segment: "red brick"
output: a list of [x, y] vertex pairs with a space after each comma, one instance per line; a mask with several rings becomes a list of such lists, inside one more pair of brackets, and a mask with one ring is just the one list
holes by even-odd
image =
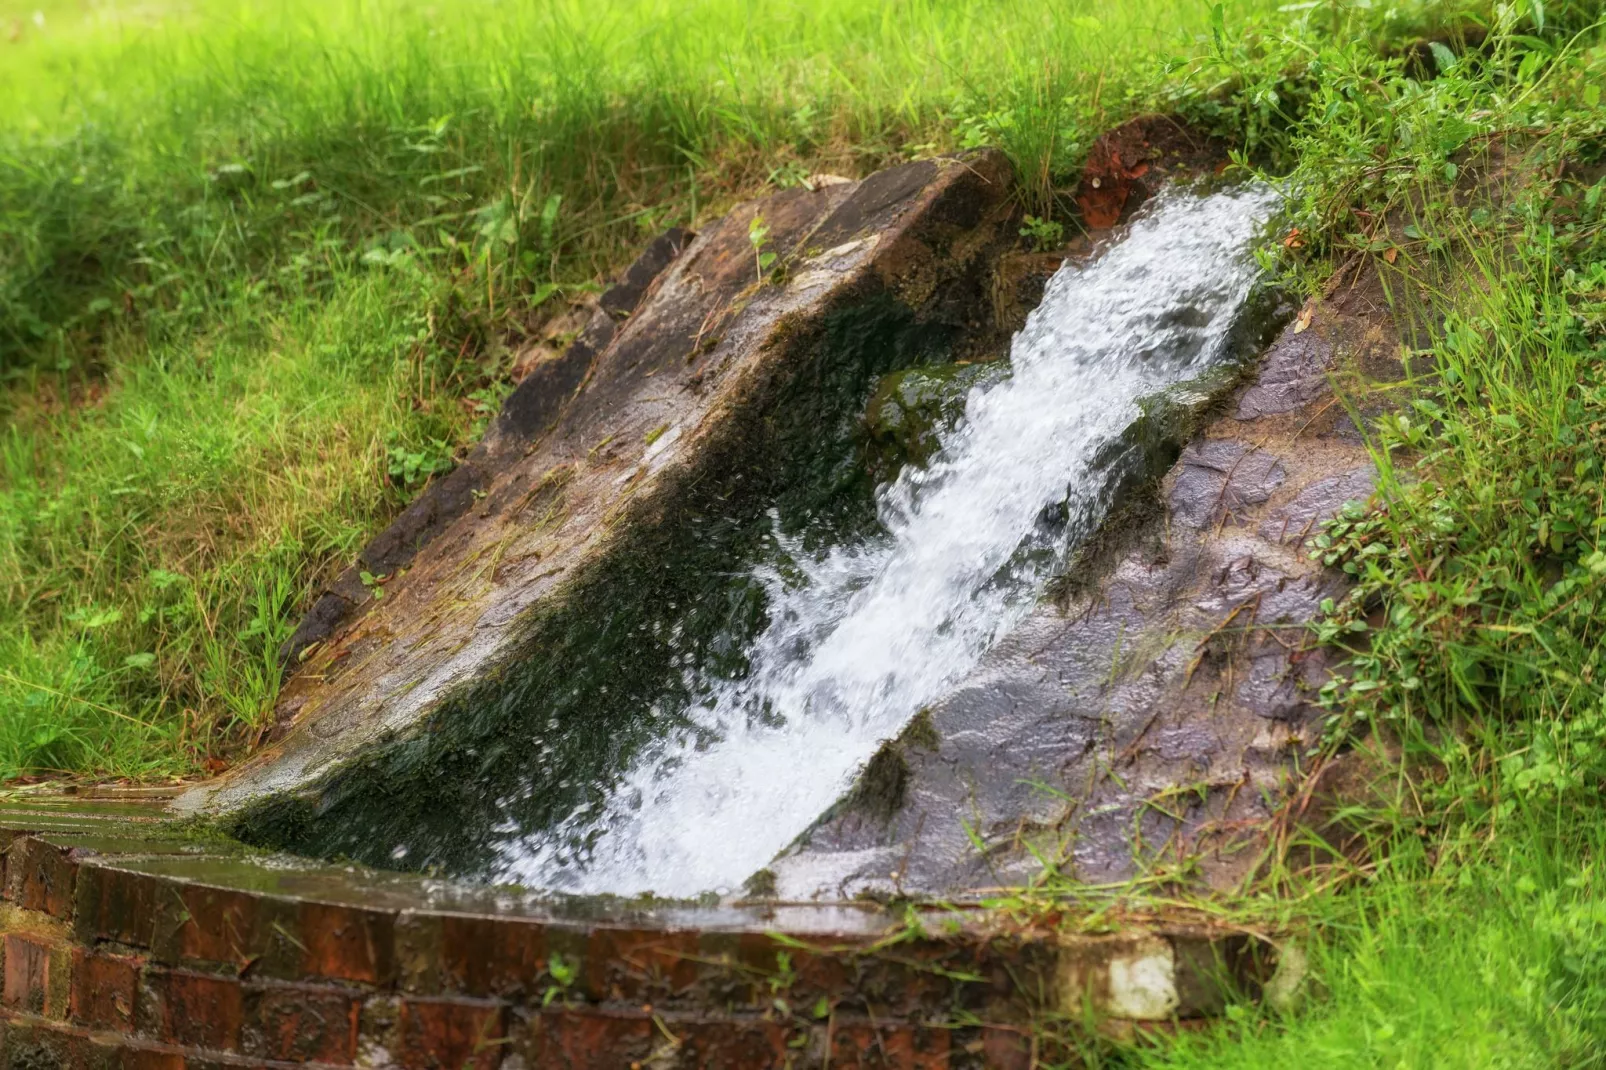
[[947, 1030], [902, 1024], [839, 1021], [832, 1024], [829, 1049], [832, 1070], [948, 1070], [950, 1037]]
[[4, 936], [5, 957], [4, 968], [3, 1001], [5, 1005], [33, 1014], [45, 1014], [50, 1001], [52, 954], [53, 945], [46, 939], [19, 933], [9, 933]]
[[636, 1066], [659, 1065], [655, 1058], [679, 1067], [738, 1068], [742, 1070], [766, 1070], [788, 1066], [789, 1055], [795, 1064], [797, 1052], [788, 1047], [789, 1033], [786, 1024], [753, 1016], [693, 1016], [579, 1006], [552, 1006], [543, 1011], [535, 1024], [531, 1065], [554, 1070], [616, 1070]]
[[586, 989], [591, 997], [598, 1000], [621, 999], [634, 1003], [652, 1003], [671, 998], [695, 984], [700, 975], [699, 933], [691, 930], [675, 931], [628, 929], [598, 926], [592, 932], [587, 945], [584, 976]]
[[453, 990], [476, 996], [523, 994], [540, 995], [544, 988], [541, 979], [547, 965], [548, 949], [545, 925], [512, 919], [446, 915], [439, 919], [440, 931], [439, 959], [443, 983]]
[[297, 926], [303, 950], [301, 965], [302, 975], [386, 986], [394, 979], [395, 914], [335, 904], [303, 902], [299, 905]]
[[141, 959], [90, 952], [80, 948], [74, 948], [71, 993], [71, 1017], [76, 1022], [91, 1028], [130, 1032], [134, 1029], [134, 1015]]
[[63, 849], [31, 836], [22, 836], [15, 839], [7, 852], [7, 895], [25, 909], [44, 912], [59, 918], [69, 918], [72, 912], [77, 865]]
[[84, 1035], [60, 1024], [33, 1019], [0, 1019], [0, 1065], [19, 1070], [52, 1070], [56, 1068], [75, 1068], [89, 1065]]
[[1030, 1070], [1033, 1064], [1030, 1039], [1023, 1030], [989, 1026], [982, 1029], [982, 1048], [986, 1066], [991, 1070]]
[[171, 887], [149, 876], [90, 863], [80, 867], [76, 882], [74, 928], [77, 941], [87, 946], [104, 940], [138, 948], [149, 948], [153, 945], [158, 913], [158, 890], [172, 900]]
[[241, 1048], [246, 1054], [267, 1059], [294, 1062], [318, 1062], [345, 1065], [355, 1060], [360, 1002], [358, 993], [332, 988], [295, 985], [258, 984], [245, 986], [245, 1016]]
[[760, 1019], [731, 1017], [698, 1020], [682, 1023], [671, 1021], [665, 1027], [678, 1038], [681, 1065], [699, 1067], [728, 1067], [746, 1070], [780, 1070], [788, 1065], [788, 1056], [797, 1054], [788, 1047], [789, 1032], [782, 1023]]
[[[823, 997], [835, 1003], [851, 997], [856, 992], [859, 972], [857, 955], [852, 951], [811, 950], [779, 948], [776, 953], [777, 960], [783, 955], [790, 964], [792, 979], [786, 990], [788, 999], [800, 1005], [808, 1005]], [[774, 976], [779, 979], [785, 979], [778, 962]]]
[[[186, 1059], [180, 1051], [108, 1033], [90, 1033], [81, 1027], [61, 1023], [14, 1019], [4, 1023], [5, 1050], [0, 1053], [0, 1066], [61, 1068], [114, 1067], [118, 1070], [186, 1070]], [[206, 1061], [207, 1070], [216, 1070], [217, 1063]]]
[[136, 1018], [140, 1031], [162, 1042], [179, 1046], [231, 1052], [239, 1048], [243, 1022], [243, 994], [240, 982], [233, 977], [147, 967], [144, 972], [141, 1003]]
[[251, 961], [258, 953], [253, 941], [261, 899], [250, 892], [221, 889], [208, 886], [173, 882], [166, 885], [171, 908], [179, 908], [172, 927], [172, 940], [162, 940], [159, 926], [157, 954], [165, 960], [194, 961], [233, 965], [238, 968]]
[[696, 1003], [721, 1007], [768, 1006], [773, 993], [768, 984], [770, 978], [777, 976], [776, 952], [785, 949], [766, 934], [718, 931], [701, 933], [698, 943], [699, 981], [695, 994]]
[[730, 959], [745, 972], [756, 971], [768, 977], [778, 970], [778, 955], [785, 951], [791, 959], [796, 959], [798, 952], [782, 944], [767, 932], [704, 933], [701, 953], [708, 959]]
[[604, 1011], [586, 1007], [552, 1006], [544, 1010], [537, 1021], [533, 1042], [532, 1066], [555, 1070], [618, 1070], [645, 1062], [667, 1041], [648, 1014]]
[[[108, 1052], [111, 1058], [104, 1065], [114, 1066], [121, 1070], [187, 1070], [191, 1065], [182, 1052], [170, 1049], [143, 1045], [124, 1045], [118, 1044]], [[217, 1065], [208, 1063], [208, 1068]]]
[[398, 1064], [406, 1070], [459, 1070], [466, 1067], [490, 1070], [499, 1064], [505, 1048], [505, 1008], [499, 1004], [485, 1001], [404, 999], [399, 1013], [399, 1049], [395, 1054]]

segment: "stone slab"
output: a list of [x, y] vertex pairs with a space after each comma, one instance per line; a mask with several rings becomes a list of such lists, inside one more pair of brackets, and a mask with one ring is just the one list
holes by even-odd
[[1070, 888], [1135, 881], [1232, 887], [1251, 875], [1262, 860], [1262, 834], [1299, 778], [1306, 749], [1318, 737], [1320, 716], [1311, 698], [1331, 669], [1326, 651], [1312, 648], [1309, 631], [1324, 598], [1342, 596], [1345, 581], [1304, 554], [1304, 541], [1345, 503], [1370, 497], [1374, 472], [1366, 448], [1332, 390], [1336, 378], [1351, 398], [1365, 399], [1371, 382], [1397, 379], [1398, 339], [1375, 278], [1342, 284], [1287, 327], [1203, 433], [1183, 450], [1150, 509], [1114, 513], [1100, 539], [1114, 548], [1091, 568], [1097, 579], [1072, 596], [1041, 606], [987, 655], [972, 675], [928, 711], [922, 732], [889, 742], [882, 769], [897, 765], [899, 805], [889, 814], [855, 805], [853, 792], [772, 865], [773, 887], [781, 898], [833, 900], [863, 896], [969, 896], [1046, 879]]
[[[475, 504], [418, 546], [378, 600], [367, 591], [346, 591], [341, 598], [363, 600], [362, 609], [312, 610], [330, 626], [316, 646], [302, 644], [276, 713], [281, 738], [225, 777], [192, 788], [172, 803], [178, 813], [230, 811], [273, 793], [305, 788], [369, 745], [404, 734], [454, 693], [505, 668], [531, 615], [558, 603], [631, 525], [656, 523], [684, 481], [697, 477], [699, 453], [728, 429], [746, 399], [790, 356], [786, 343], [847, 296], [874, 287], [915, 305], [944, 298], [923, 237], [936, 232], [955, 243], [957, 257], [975, 256], [994, 230], [987, 213], [1008, 210], [1009, 168], [1000, 155], [985, 154], [965, 160], [923, 161], [884, 171], [860, 182], [786, 191], [737, 210], [698, 236], [678, 235], [631, 272], [635, 305], [625, 319], [610, 298], [596, 313], [602, 318], [563, 357], [537, 366], [553, 382], [520, 387], [471, 464], [479, 474], [461, 477]], [[748, 224], [761, 215], [782, 271], [778, 284], [763, 284], [756, 274]]]

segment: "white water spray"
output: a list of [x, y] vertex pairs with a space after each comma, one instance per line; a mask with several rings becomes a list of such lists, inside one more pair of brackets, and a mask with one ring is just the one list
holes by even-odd
[[[603, 812], [581, 811], [556, 828], [508, 840], [503, 878], [552, 889], [586, 893], [686, 895], [731, 889], [762, 867], [838, 797], [877, 746], [975, 666], [989, 646], [1029, 611], [1066, 552], [1103, 513], [1110, 480], [1094, 459], [1139, 416], [1138, 399], [1195, 376], [1223, 357], [1229, 332], [1257, 274], [1250, 249], [1276, 198], [1258, 186], [1201, 197], [1184, 192], [1162, 194], [1122, 238], [1085, 267], [1067, 263], [1049, 283], [1042, 303], [1012, 343], [1010, 377], [970, 394], [963, 417], [925, 469], [908, 468], [879, 495], [884, 537], [810, 558], [783, 540], [804, 580], [763, 569], [770, 621], [749, 652], [751, 672], [739, 681], [718, 681], [692, 717], [704, 730], [702, 747], [686, 732], [647, 754], [616, 786]], [[1060, 504], [1072, 522], [1056, 529], [1042, 518]], [[594, 832], [591, 850], [579, 857], [567, 846]]]

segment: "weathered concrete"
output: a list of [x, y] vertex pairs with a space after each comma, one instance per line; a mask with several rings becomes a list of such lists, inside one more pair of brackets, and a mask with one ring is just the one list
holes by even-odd
[[[348, 574], [318, 603], [289, 647], [297, 662], [278, 707], [279, 739], [245, 765], [177, 800], [180, 812], [229, 810], [269, 793], [304, 788], [371, 744], [406, 734], [447, 697], [508, 668], [535, 615], [570, 597], [626, 531], [680, 522], [686, 488], [744, 478], [739, 456], [728, 472], [710, 470], [732, 456], [731, 436], [752, 434], [742, 422], [766, 419], [763, 396], [807, 363], [796, 359], [832, 312], [877, 299], [890, 300], [921, 324], [944, 324], [984, 303], [987, 243], [1010, 238], [1009, 171], [1000, 156], [984, 156], [909, 164], [859, 182], [786, 192], [737, 210], [702, 235], [663, 238], [604, 300], [591, 326], [560, 358], [540, 364], [512, 396], [484, 446], [363, 553], [364, 567], [395, 571], [380, 602]], [[762, 214], [780, 270], [770, 281], [760, 281], [747, 227]]]
[[1053, 1058], [1051, 1036], [1082, 1028], [1121, 1032], [1216, 1014], [1229, 995], [1253, 994], [1270, 975], [1274, 952], [1259, 939], [1199, 918], [1137, 918], [1119, 934], [1084, 931], [1064, 916], [1024, 923], [976, 912], [924, 911], [918, 928], [871, 905], [711, 907], [659, 902], [550, 901], [519, 893], [250, 853], [226, 842], [193, 839], [159, 822], [161, 799], [129, 804], [37, 797], [0, 803], [0, 973], [0, 1069], [314, 1065], [416, 1068], [833, 1068], [1026, 1068], [1032, 1051]]
[[1059, 604], [1044, 605], [992, 651], [969, 679], [881, 751], [846, 798], [775, 862], [765, 881], [784, 899], [903, 895], [961, 896], [1045, 878], [1041, 857], [1065, 880], [1095, 884], [1133, 879], [1196, 880], [1224, 888], [1251, 873], [1260, 862], [1264, 832], [1299, 781], [1301, 764], [1320, 729], [1311, 694], [1331, 670], [1326, 652], [1311, 648], [1308, 629], [1325, 597], [1342, 595], [1345, 582], [1303, 553], [1305, 540], [1346, 502], [1370, 497], [1374, 470], [1358, 435], [1332, 391], [1332, 377], [1347, 378], [1350, 396], [1363, 396], [1369, 379], [1398, 380], [1397, 340], [1375, 279], [1345, 283], [1289, 326], [1201, 436], [1184, 450], [1151, 504], [1140, 497], [1108, 523]]

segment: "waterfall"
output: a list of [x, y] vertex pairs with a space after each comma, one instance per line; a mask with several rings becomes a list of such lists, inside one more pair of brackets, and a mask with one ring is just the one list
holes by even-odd
[[664, 739], [614, 786], [606, 807], [578, 811], [556, 828], [525, 835], [506, 830], [503, 878], [572, 892], [677, 895], [730, 891], [763, 866], [838, 798], [876, 748], [972, 669], [989, 647], [1028, 612], [1071, 548], [1099, 522], [1113, 482], [1098, 461], [1139, 415], [1139, 399], [1196, 376], [1227, 356], [1229, 334], [1258, 274], [1251, 249], [1276, 200], [1263, 186], [1207, 194], [1164, 192], [1113, 242], [1085, 264], [1065, 263], [1010, 348], [1011, 375], [971, 391], [961, 419], [925, 468], [908, 467], [877, 496], [884, 535], [815, 554], [776, 534], [786, 566], [761, 568], [770, 620], [749, 651], [750, 673], [738, 680], [703, 681], [704, 700], [690, 714], [699, 728]]

